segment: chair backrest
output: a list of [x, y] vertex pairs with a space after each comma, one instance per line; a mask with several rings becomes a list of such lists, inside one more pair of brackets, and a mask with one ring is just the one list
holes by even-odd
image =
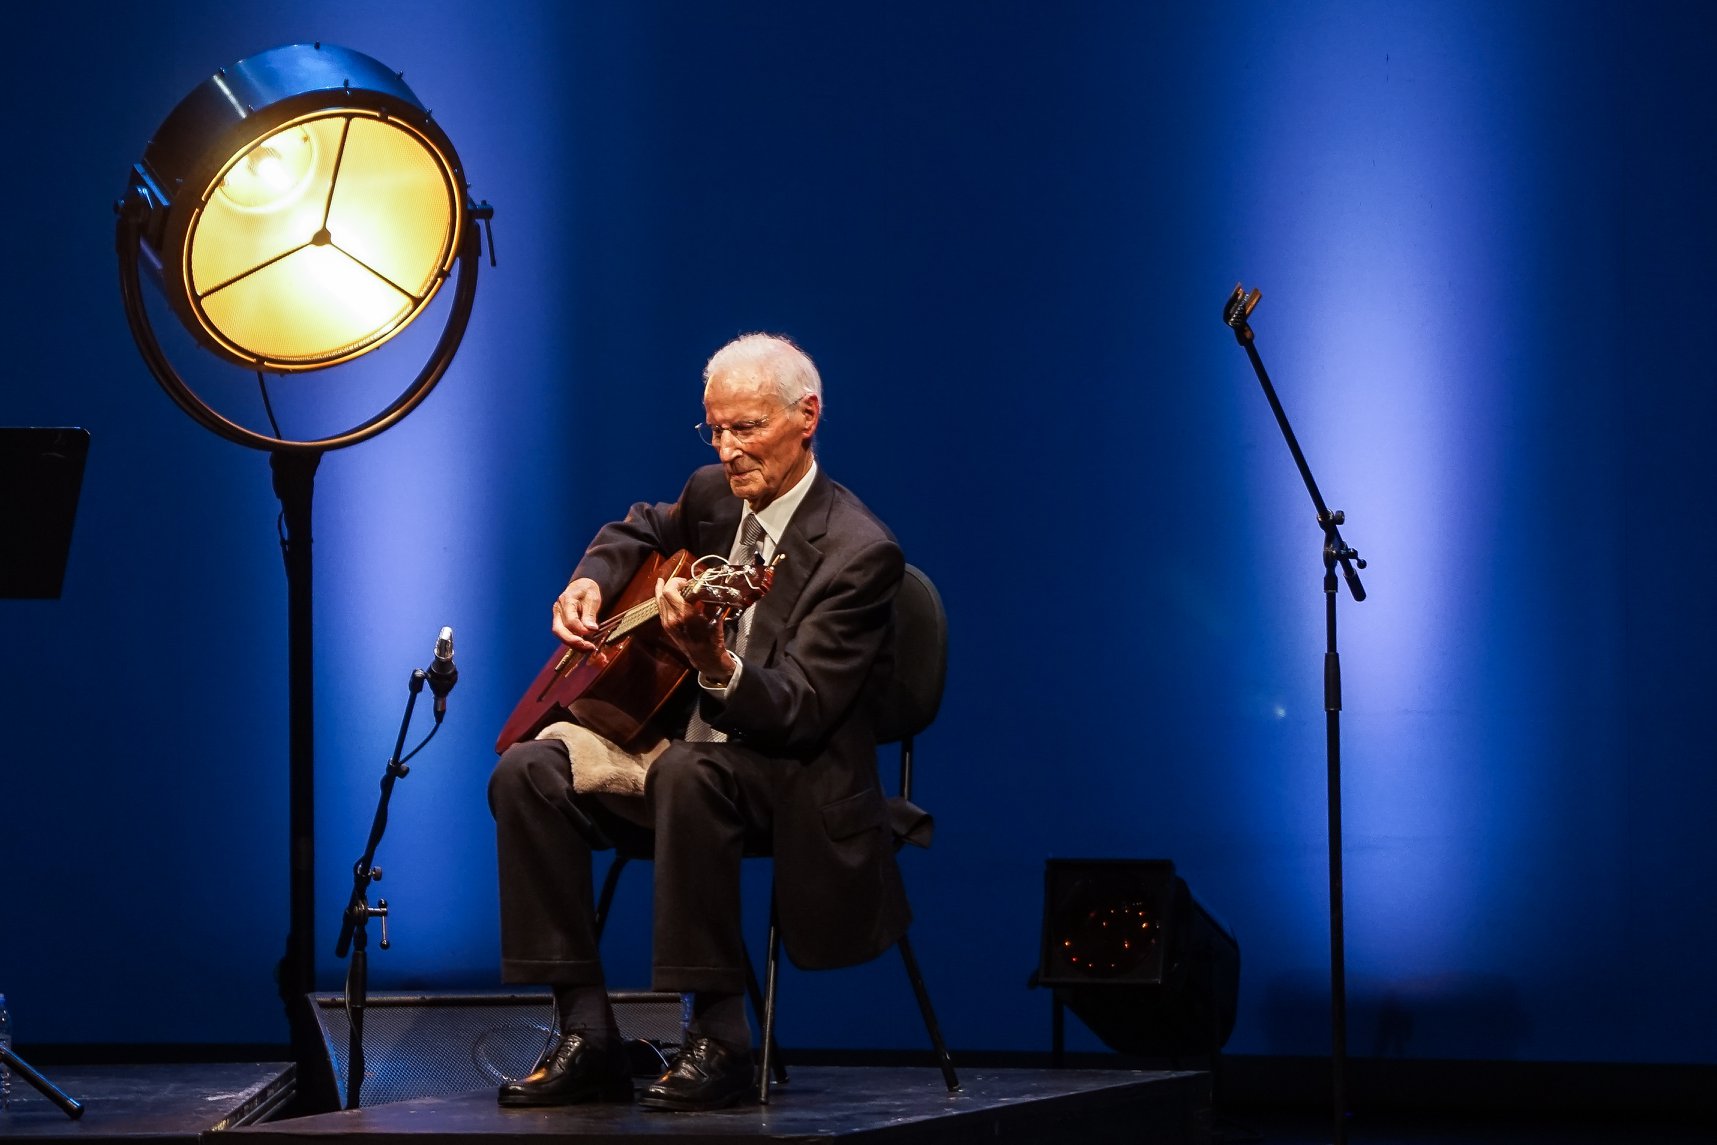
[[909, 563], [895, 600], [894, 674], [876, 700], [875, 719], [879, 744], [909, 739], [930, 725], [938, 712], [945, 682], [947, 657], [947, 620], [941, 599], [932, 581], [920, 570]]

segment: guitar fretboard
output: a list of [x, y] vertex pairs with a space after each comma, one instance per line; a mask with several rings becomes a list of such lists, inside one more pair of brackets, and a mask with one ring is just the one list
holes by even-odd
[[[656, 600], [652, 597], [611, 618], [603, 628], [600, 642], [604, 644], [615, 643], [636, 629], [659, 615], [659, 606]], [[701, 576], [685, 586], [680, 593], [683, 599], [691, 599], [707, 578]]]
[[657, 617], [659, 613], [659, 606], [653, 598], [635, 606], [612, 618], [606, 627], [602, 643], [615, 643], [643, 624]]

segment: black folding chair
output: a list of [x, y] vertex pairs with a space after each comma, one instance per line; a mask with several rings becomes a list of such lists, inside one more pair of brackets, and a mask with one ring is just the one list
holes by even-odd
[[[911, 801], [914, 738], [933, 722], [941, 703], [947, 663], [947, 621], [941, 599], [932, 581], [920, 570], [909, 564], [895, 601], [895, 672], [887, 688], [875, 699], [874, 718], [880, 744], [900, 744], [900, 776], [898, 793], [888, 799], [889, 817], [897, 851], [904, 844], [929, 847], [933, 829], [933, 818]], [[787, 1074], [774, 1034], [780, 943], [778, 917], [772, 903], [764, 984], [761, 989], [748, 959], [747, 976], [752, 1005], [760, 1013], [763, 1027], [759, 1103], [768, 1104], [771, 1081], [786, 1082]], [[958, 1090], [958, 1080], [908, 935], [902, 935], [897, 944], [948, 1089]], [[635, 856], [618, 850], [605, 878], [596, 909], [596, 932], [600, 938], [623, 870]]]

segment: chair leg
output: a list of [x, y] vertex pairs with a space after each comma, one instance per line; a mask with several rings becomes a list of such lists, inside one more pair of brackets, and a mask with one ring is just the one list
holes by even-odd
[[908, 937], [904, 933], [898, 941], [898, 946], [925, 1022], [926, 1028], [938, 1057], [940, 1068], [949, 1091], [954, 1092], [960, 1088], [949, 1053], [935, 1016], [929, 995]]
[[772, 901], [768, 941], [762, 1014], [763, 1023], [762, 1042], [762, 1058], [759, 1070], [758, 1095], [759, 1104], [768, 1105], [772, 1067], [778, 1074], [779, 1082], [786, 1082], [785, 1070], [779, 1059], [778, 1048], [775, 1043], [776, 990], [778, 977], [780, 940], [777, 910]]
[[[764, 1043], [765, 1049], [762, 1063], [765, 1069], [771, 1069], [775, 1084], [785, 1084], [788, 1079], [784, 1056], [771, 1033], [766, 1033]], [[747, 991], [755, 1014], [760, 1024], [765, 1024], [768, 1008], [765, 996], [757, 978], [754, 964], [747, 953], [746, 968]]]

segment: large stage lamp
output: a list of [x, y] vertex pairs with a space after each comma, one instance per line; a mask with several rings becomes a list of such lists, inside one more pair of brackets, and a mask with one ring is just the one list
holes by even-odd
[[[156, 379], [198, 423], [239, 443], [271, 451], [321, 450], [352, 445], [392, 425], [418, 404], [443, 374], [463, 335], [476, 289], [477, 222], [491, 212], [469, 202], [461, 165], [449, 139], [399, 75], [362, 53], [325, 44], [278, 47], [221, 70], [189, 94], [167, 117], [137, 164], [118, 208], [118, 248], [122, 293], [133, 334]], [[144, 275], [159, 288], [177, 318], [205, 348], [229, 362], [264, 373], [294, 373], [338, 365], [376, 349], [422, 313], [457, 266], [459, 280], [441, 338], [416, 378], [395, 400], [363, 423], [333, 435], [301, 441], [253, 430], [217, 412], [191, 389], [157, 342], [139, 284]]]
[[1047, 861], [1041, 955], [1035, 983], [1054, 991], [1054, 1052], [1059, 1064], [1063, 1046], [1062, 1009], [1070, 1007], [1099, 1038], [1118, 1053], [1169, 1058], [1217, 1053], [1226, 1042], [1235, 1023], [1239, 974], [1239, 947], [1231, 935], [1193, 897], [1169, 860], [1100, 859]]
[[[239, 444], [269, 452], [284, 521], [282, 540], [288, 586], [290, 746], [290, 927], [279, 976], [282, 997], [292, 1012], [314, 986], [314, 839], [310, 515], [314, 474], [322, 452], [358, 443], [392, 426], [420, 403], [445, 372], [465, 332], [476, 290], [479, 226], [493, 211], [469, 199], [463, 169], [448, 137], [398, 73], [356, 50], [318, 43], [276, 47], [219, 70], [176, 105], [147, 145], [116, 208], [120, 284], [131, 332], [152, 374], [173, 400], [200, 425]], [[293, 375], [347, 364], [381, 347], [426, 312], [449, 278], [456, 278], [441, 334], [413, 380], [372, 415], [338, 433], [288, 437], [276, 422], [265, 375]], [[269, 421], [265, 432], [214, 408], [193, 390], [162, 348], [145, 303], [145, 280], [200, 346], [230, 365], [257, 372]]]

